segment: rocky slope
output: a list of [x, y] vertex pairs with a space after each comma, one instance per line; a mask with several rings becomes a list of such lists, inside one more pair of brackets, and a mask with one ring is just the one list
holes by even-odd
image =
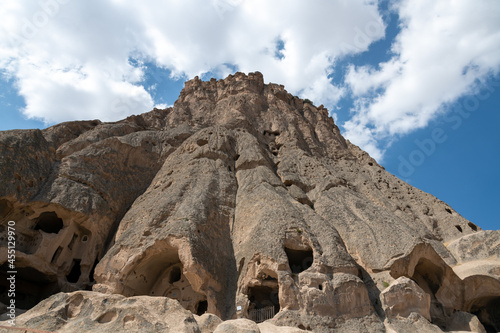
[[[290, 332], [309, 330], [317, 332], [383, 332], [500, 331], [500, 231], [483, 231], [440, 200], [409, 185], [388, 173], [362, 150], [345, 140], [323, 106], [317, 107], [286, 92], [282, 85], [264, 83], [261, 73], [238, 73], [223, 80], [204, 82], [196, 78], [187, 82], [173, 108], [158, 109], [111, 124], [96, 120], [64, 123], [42, 130], [16, 130], [0, 132], [0, 280], [1, 290], [0, 301], [7, 305], [7, 222], [16, 221], [17, 307], [31, 310], [17, 318], [17, 326], [61, 332], [139, 331], [144, 332]], [[275, 318], [259, 325], [241, 318], [253, 318], [265, 307]]]

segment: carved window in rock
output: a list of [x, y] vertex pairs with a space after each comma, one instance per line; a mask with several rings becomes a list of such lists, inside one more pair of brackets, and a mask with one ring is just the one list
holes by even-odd
[[63, 220], [54, 212], [45, 212], [40, 214], [40, 216], [36, 219], [36, 223], [34, 229], [36, 230], [40, 230], [46, 233], [53, 233], [57, 234], [63, 227]]
[[292, 273], [297, 274], [302, 272], [306, 270], [312, 266], [314, 256], [313, 255], [313, 250], [309, 248], [305, 249], [301, 249], [299, 250], [290, 248], [285, 246], [285, 250]]
[[66, 277], [67, 281], [71, 283], [77, 283], [80, 278], [81, 274], [81, 269], [80, 262], [81, 264], [81, 259], [74, 259], [73, 262], [72, 267], [70, 271]]

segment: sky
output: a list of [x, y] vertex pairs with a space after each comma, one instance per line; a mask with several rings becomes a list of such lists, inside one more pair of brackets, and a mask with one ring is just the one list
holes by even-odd
[[0, 130], [36, 128], [44, 128], [63, 121], [90, 119], [113, 121], [174, 104], [186, 80], [198, 76], [203, 79], [222, 78], [237, 71], [263, 73], [265, 82], [282, 83], [290, 93], [326, 106], [345, 137], [366, 151], [394, 175], [448, 203], [463, 216], [485, 229], [500, 229], [500, 219], [496, 208], [499, 202], [500, 122], [500, 0], [494, 0], [252, 0], [145, 0], [140, 2], [127, 0], [27, 0], [23, 1], [2, 1], [0, 7]]

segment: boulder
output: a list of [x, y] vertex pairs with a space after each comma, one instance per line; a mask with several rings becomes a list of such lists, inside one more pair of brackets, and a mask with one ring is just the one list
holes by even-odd
[[500, 244], [498, 240], [500, 237], [500, 230], [478, 230], [476, 226], [470, 222], [470, 226], [472, 226], [476, 232], [459, 238], [447, 245], [447, 247], [457, 260], [458, 261], [463, 263], [471, 261], [484, 260], [488, 259], [491, 260], [500, 260]]
[[194, 317], [198, 324], [201, 333], [212, 333], [217, 327], [219, 325], [222, 323], [221, 319], [215, 315], [207, 313], [204, 314], [200, 316], [194, 315]]
[[308, 332], [299, 328], [284, 326], [277, 326], [270, 322], [270, 321], [266, 321], [258, 324], [261, 333], [297, 333]]
[[440, 327], [431, 323], [425, 318], [413, 311], [407, 318], [399, 317], [391, 318], [387, 318], [384, 322], [385, 327], [387, 333], [439, 333], [444, 331]]
[[253, 321], [246, 319], [236, 319], [232, 320], [229, 320], [222, 323], [215, 329], [214, 333], [261, 333], [261, 332], [257, 324]]
[[[200, 329], [192, 314], [181, 306], [178, 301], [163, 297], [154, 297], [142, 296], [127, 298], [121, 295], [111, 295], [88, 291], [78, 291], [71, 293], [59, 293], [50, 297], [17, 318], [15, 327], [35, 329], [61, 333], [87, 332], [91, 333], [138, 332], [150, 333], [167, 332], [199, 333]], [[0, 325], [7, 326], [8, 322], [2, 322]]]
[[472, 314], [465, 312], [461, 311], [457, 311], [449, 318], [449, 322], [446, 328], [450, 331], [467, 331], [481, 333], [487, 333], [484, 327], [476, 316]]
[[387, 317], [389, 318], [402, 317], [407, 318], [413, 313], [417, 313], [429, 321], [431, 320], [430, 311], [431, 298], [429, 294], [425, 293], [415, 282], [405, 277], [400, 277], [391, 283], [381, 294], [382, 305]]

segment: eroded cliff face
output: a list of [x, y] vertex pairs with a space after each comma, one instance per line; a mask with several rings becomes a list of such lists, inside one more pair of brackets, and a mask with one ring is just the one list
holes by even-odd
[[[197, 78], [187, 82], [173, 108], [153, 111], [114, 123], [91, 121], [62, 123], [44, 130], [20, 130], [0, 132], [0, 214], [2, 233], [0, 257], [2, 275], [6, 272], [5, 230], [8, 220], [16, 221], [19, 307], [27, 310], [54, 293], [90, 289], [95, 291], [50, 298], [19, 318], [20, 325], [61, 331], [70, 330], [77, 315], [49, 327], [37, 325], [36, 314], [60, 298], [82, 297], [78, 304], [91, 304], [103, 294], [120, 294], [131, 299], [142, 295], [141, 302], [173, 299], [194, 315], [214, 314], [225, 320], [238, 317], [255, 318], [257, 311], [272, 313], [274, 324], [318, 331], [416, 331], [467, 330], [484, 325], [488, 331], [500, 330], [500, 232], [485, 232], [462, 217], [446, 204], [394, 177], [357, 147], [344, 139], [323, 106], [316, 107], [286, 92], [283, 86], [265, 83], [259, 72], [247, 75], [238, 73], [223, 80], [203, 82]], [[128, 315], [111, 315], [110, 323]], [[0, 302], [8, 302], [5, 287]], [[112, 327], [131, 324], [128, 320]]]

